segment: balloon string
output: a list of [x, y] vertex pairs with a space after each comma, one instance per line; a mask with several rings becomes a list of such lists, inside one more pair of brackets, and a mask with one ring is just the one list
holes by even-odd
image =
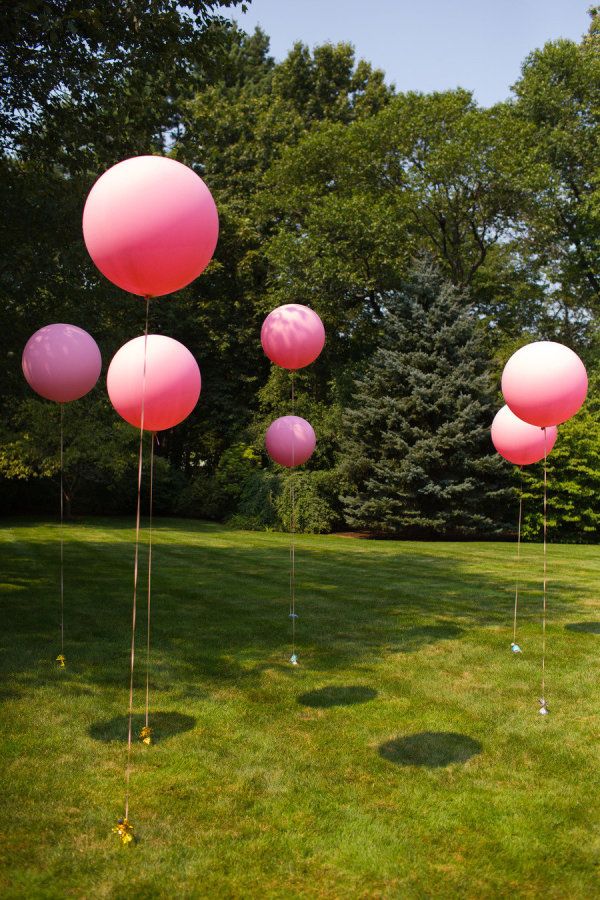
[[547, 603], [547, 439], [547, 431], [544, 427], [544, 484], [543, 507], [543, 609], [542, 632], [542, 675], [541, 682], [542, 696], [541, 698], [545, 707], [545, 668], [546, 646], [546, 625]]
[[64, 405], [60, 402], [60, 596], [61, 618], [60, 626], [61, 630], [61, 656], [64, 656], [64, 478], [63, 474], [64, 464]]
[[[295, 612], [295, 493], [294, 474], [293, 469], [295, 465], [295, 442], [294, 423], [292, 423], [292, 462], [291, 485], [291, 524], [290, 547], [290, 605], [292, 625], [292, 656], [295, 656], [296, 613]], [[291, 398], [292, 416], [295, 416], [295, 371], [291, 372]]]
[[150, 655], [150, 635], [151, 613], [151, 586], [152, 564], [152, 546], [153, 502], [153, 484], [154, 462], [154, 443], [156, 436], [154, 432], [151, 436], [150, 467], [149, 511], [148, 566], [147, 605], [147, 642], [146, 665], [146, 696], [145, 723], [146, 729], [148, 726], [149, 712], [149, 677]]
[[128, 820], [129, 806], [129, 792], [131, 769], [133, 698], [134, 665], [135, 659], [135, 638], [138, 574], [140, 521], [141, 515], [141, 493], [144, 425], [146, 375], [149, 304], [150, 298], [146, 296], [146, 313], [145, 318], [142, 392], [138, 465], [136, 527], [134, 565], [134, 578], [132, 608], [132, 624], [130, 662], [130, 675], [128, 721], [128, 735], [125, 804], [125, 819]]
[[521, 531], [522, 519], [523, 497], [523, 471], [520, 467], [520, 494], [519, 503], [518, 526], [517, 557], [514, 613], [513, 634], [513, 644], [516, 644], [517, 624], [518, 602], [519, 586], [520, 564]]

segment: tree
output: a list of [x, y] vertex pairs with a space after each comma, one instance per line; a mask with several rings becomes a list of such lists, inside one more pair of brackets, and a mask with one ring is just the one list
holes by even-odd
[[416, 252], [429, 249], [455, 286], [469, 287], [472, 300], [494, 328], [509, 326], [516, 333], [539, 318], [542, 290], [535, 284], [535, 272], [514, 257], [525, 189], [516, 183], [516, 175], [528, 162], [528, 127], [501, 105], [490, 110], [479, 109], [465, 90], [424, 95], [413, 93], [395, 96], [377, 113], [348, 125], [325, 123], [283, 154], [269, 172], [264, 203], [270, 203], [277, 226], [265, 249], [271, 266], [270, 291], [274, 304], [292, 293], [301, 302], [318, 304], [333, 332], [336, 358], [342, 365], [371, 350], [387, 292], [397, 288]]
[[[596, 371], [591, 373], [587, 400], [579, 413], [559, 427], [559, 435], [555, 446], [548, 458], [548, 537], [550, 541], [561, 541], [577, 543], [596, 543], [600, 535], [600, 373]], [[522, 476], [524, 505], [523, 522], [523, 534], [527, 539], [541, 540], [543, 532], [543, 483], [542, 466], [524, 467]]]
[[117, 141], [115, 125], [134, 121], [142, 139], [169, 125], [164, 112], [196, 73], [212, 62], [219, 32], [225, 21], [218, 13], [218, 8], [238, 5], [242, 0], [151, 0], [127, 0], [123, 3], [64, 0], [15, 0], [4, 8], [0, 36], [0, 148], [18, 149], [22, 142], [33, 139], [36, 146], [64, 146], [72, 166], [74, 158], [86, 153], [88, 142], [107, 149]]
[[342, 454], [355, 489], [343, 498], [349, 525], [385, 533], [432, 533], [442, 535], [497, 533], [504, 527], [504, 509], [510, 497], [503, 462], [491, 452], [489, 429], [493, 417], [495, 396], [477, 323], [469, 310], [466, 296], [449, 283], [429, 259], [421, 259], [412, 269], [408, 282], [387, 296], [379, 347], [355, 386], [353, 404], [346, 410]]
[[600, 307], [600, 275], [597, 270], [600, 253], [600, 142], [598, 138], [600, 119], [600, 18], [597, 8], [592, 8], [590, 30], [580, 44], [567, 40], [551, 42], [530, 54], [523, 65], [522, 76], [514, 87], [515, 94], [514, 115], [526, 123], [531, 131], [533, 157], [531, 170], [542, 174], [532, 182], [530, 169], [522, 169], [521, 182], [530, 197], [524, 211], [527, 222], [526, 250], [537, 259], [553, 302], [567, 328], [577, 328], [583, 316], [586, 325]]

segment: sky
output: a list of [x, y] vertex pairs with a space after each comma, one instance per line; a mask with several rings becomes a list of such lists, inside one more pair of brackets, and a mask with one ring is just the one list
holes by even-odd
[[248, 12], [224, 11], [230, 18], [235, 18], [243, 29], [250, 32], [259, 24], [271, 39], [271, 54], [280, 61], [298, 39], [311, 47], [326, 42], [350, 42], [355, 46], [357, 58], [363, 58], [385, 71], [387, 83], [394, 83], [399, 91], [416, 90], [425, 92], [463, 87], [473, 91], [478, 102], [485, 106], [506, 99], [528, 53], [547, 42], [562, 37], [578, 41], [590, 25], [587, 10], [592, 0], [252, 0]]

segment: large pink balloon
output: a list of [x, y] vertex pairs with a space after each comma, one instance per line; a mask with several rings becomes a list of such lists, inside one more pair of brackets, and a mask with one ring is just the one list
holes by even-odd
[[275, 309], [267, 317], [263, 323], [261, 331], [261, 342], [265, 353], [271, 361], [284, 368], [294, 370], [309, 365], [318, 357], [325, 343], [325, 331], [320, 317], [308, 307], [298, 304], [286, 304]]
[[201, 274], [211, 260], [218, 238], [218, 214], [212, 195], [202, 179], [189, 168], [173, 159], [157, 156], [142, 156], [125, 160], [112, 167], [97, 180], [88, 195], [83, 214], [83, 230], [86, 246], [95, 264], [106, 277], [124, 290], [143, 296], [161, 296], [183, 288]]
[[199, 398], [201, 387], [200, 370], [191, 352], [181, 343], [169, 337], [161, 335], [148, 335], [146, 349], [146, 369], [144, 390], [144, 336], [133, 339], [120, 348], [111, 361], [107, 375], [107, 390], [112, 404], [121, 417], [134, 426], [141, 427], [142, 411], [142, 395], [144, 398], [144, 430], [157, 431], [173, 427], [181, 422], [192, 412]]
[[274, 421], [267, 430], [265, 437], [265, 443], [268, 454], [276, 462], [285, 467], [292, 467], [303, 464], [311, 457], [316, 445], [316, 438], [315, 433], [310, 423], [301, 417], [293, 416], [284, 416]]
[[86, 331], [74, 325], [59, 323], [42, 327], [32, 335], [25, 346], [22, 356], [22, 367], [25, 378], [31, 387], [43, 397], [61, 403], [76, 400], [88, 393], [95, 385], [99, 377], [101, 369], [101, 354], [95, 341]]
[[502, 391], [506, 403], [517, 417], [528, 423], [542, 427], [561, 424], [576, 413], [584, 402], [587, 393], [588, 381], [584, 363], [571, 349], [559, 343], [547, 341], [530, 343], [516, 351], [506, 364], [502, 377]]
[[557, 426], [551, 426], [545, 429], [524, 422], [512, 413], [508, 406], [504, 406], [496, 415], [493, 421], [491, 429], [491, 436], [494, 446], [498, 453], [510, 462], [520, 466], [535, 463], [543, 459], [553, 448], [557, 438]]

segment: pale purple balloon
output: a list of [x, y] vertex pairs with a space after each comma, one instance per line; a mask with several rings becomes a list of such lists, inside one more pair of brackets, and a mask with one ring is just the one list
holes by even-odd
[[559, 343], [547, 341], [529, 343], [514, 353], [506, 364], [502, 377], [502, 390], [505, 401], [515, 415], [525, 422], [542, 427], [561, 424], [577, 412], [586, 398], [588, 382], [585, 366], [579, 357], [569, 348]]
[[59, 323], [42, 327], [32, 335], [25, 346], [22, 357], [22, 367], [25, 378], [34, 391], [47, 399], [62, 403], [78, 399], [85, 395], [95, 386], [101, 372], [101, 354], [95, 341], [86, 331], [74, 325]]
[[510, 462], [519, 466], [532, 464], [542, 460], [553, 448], [557, 438], [557, 426], [551, 426], [544, 429], [524, 422], [513, 414], [508, 406], [504, 406], [497, 412], [491, 427], [491, 436], [494, 446], [498, 453]]
[[322, 351], [325, 341], [325, 329], [319, 316], [311, 308], [298, 304], [286, 304], [275, 309], [264, 320], [261, 331], [261, 342], [265, 353], [271, 361], [283, 368], [294, 370], [305, 367], [314, 361]]
[[299, 416], [284, 416], [274, 421], [267, 430], [265, 437], [265, 444], [267, 452], [272, 459], [281, 465], [290, 468], [304, 463], [311, 457], [316, 445], [316, 437], [313, 429], [309, 422]]

